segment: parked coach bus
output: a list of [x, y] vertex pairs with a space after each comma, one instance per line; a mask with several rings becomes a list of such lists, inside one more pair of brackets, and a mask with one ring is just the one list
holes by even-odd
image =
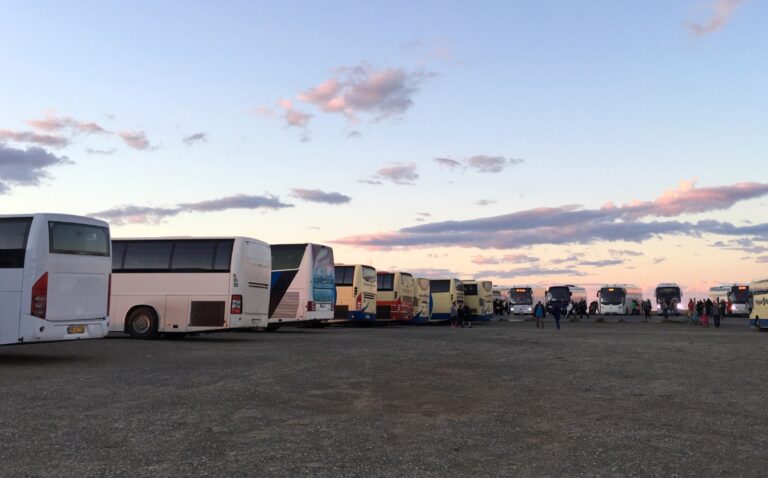
[[750, 288], [748, 284], [726, 284], [710, 288], [709, 298], [713, 301], [718, 299], [722, 302], [726, 302], [727, 306], [726, 314], [730, 316], [742, 316], [746, 317], [750, 315], [751, 310], [750, 301]]
[[750, 286], [753, 299], [752, 309], [750, 317], [750, 325], [758, 329], [758, 330], [768, 328], [768, 278], [753, 281]]
[[211, 238], [167, 238], [117, 239], [113, 241], [113, 275], [110, 331], [128, 333], [132, 338], [148, 339], [163, 334], [174, 334], [178, 336], [190, 333], [210, 332], [231, 329], [266, 328], [269, 297], [270, 252], [268, 244], [256, 239], [241, 237]]
[[682, 302], [682, 291], [679, 285], [675, 283], [660, 283], [655, 290], [655, 297], [657, 305], [657, 311], [662, 314], [666, 308], [669, 314], [679, 315], [680, 311], [679, 307]]
[[283, 244], [271, 246], [272, 258], [272, 267], [269, 315], [269, 330], [276, 330], [280, 325], [328, 321], [334, 318], [335, 298], [335, 276], [333, 248], [319, 244], [304, 243], [300, 244]]
[[430, 280], [425, 278], [416, 278], [414, 281], [414, 315], [413, 322], [417, 324], [424, 324], [430, 321], [432, 310], [432, 306], [430, 290]]
[[608, 284], [601, 287], [597, 292], [598, 300], [598, 313], [601, 315], [622, 315], [639, 314], [643, 300], [642, 289], [635, 285], [621, 284]]
[[451, 304], [455, 301], [458, 308], [464, 305], [464, 289], [463, 284], [459, 279], [453, 278], [451, 279], [434, 279], [430, 280], [430, 292], [432, 307], [431, 322], [445, 322], [451, 320]]
[[413, 321], [414, 313], [414, 296], [415, 290], [414, 279], [410, 273], [400, 272], [383, 272], [379, 271], [377, 274], [377, 304], [376, 309], [377, 317], [377, 321], [384, 322], [392, 321], [409, 323]]
[[336, 298], [334, 316], [332, 322], [336, 323], [351, 322], [373, 322], [376, 318], [376, 299], [377, 277], [376, 270], [371, 266], [357, 264], [355, 265], [335, 265], [335, 276]]
[[510, 313], [517, 315], [533, 314], [534, 299], [532, 286], [524, 285], [526, 286], [515, 286], [509, 289], [508, 293], [510, 306]]
[[489, 281], [462, 280], [464, 288], [464, 303], [469, 306], [471, 319], [476, 321], [485, 320], [491, 320], [493, 317], [493, 292], [492, 283]]
[[26, 215], [0, 216], [0, 345], [50, 341], [101, 338], [107, 334], [109, 325], [110, 237], [108, 223], [90, 218], [58, 214], [32, 214]]
[[557, 306], [561, 311], [565, 311], [569, 303], [573, 302], [577, 303], [583, 299], [586, 300], [586, 291], [584, 288], [573, 285], [564, 285], [560, 286], [553, 286], [549, 287], [546, 293], [546, 308], [548, 312], [553, 312]]

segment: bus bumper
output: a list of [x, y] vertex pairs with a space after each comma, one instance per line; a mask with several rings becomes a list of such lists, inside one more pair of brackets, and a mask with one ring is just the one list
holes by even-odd
[[24, 319], [26, 332], [22, 331], [20, 342], [36, 342], [59, 341], [93, 339], [104, 338], [109, 332], [109, 318], [85, 321], [57, 322], [43, 320], [29, 316]]

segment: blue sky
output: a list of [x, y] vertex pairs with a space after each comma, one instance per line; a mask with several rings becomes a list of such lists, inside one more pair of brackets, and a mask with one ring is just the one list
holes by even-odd
[[[577, 237], [564, 244], [535, 244], [519, 248], [479, 249], [471, 245], [373, 248], [370, 244], [336, 239], [388, 233], [419, 224], [499, 216], [537, 208], [577, 205], [592, 211], [609, 202], [653, 201], [683, 181], [694, 181], [708, 206], [673, 216], [678, 223], [714, 219], [741, 226], [768, 222], [765, 193], [768, 117], [767, 5], [756, 0], [681, 0], [665, 2], [566, 1], [452, 2], [254, 2], [3, 2], [0, 38], [5, 53], [0, 98], [0, 214], [44, 209], [82, 214], [110, 211], [115, 235], [244, 234], [270, 241], [322, 241], [336, 244], [336, 259], [436, 273], [441, 269], [469, 276], [482, 272], [500, 282], [655, 282], [677, 278], [694, 290], [718, 280], [746, 280], [765, 274], [765, 235], [757, 231], [725, 237], [700, 230], [655, 235], [645, 241]], [[571, 252], [588, 261], [605, 260], [609, 250], [631, 250], [643, 255], [621, 257], [614, 266], [597, 267], [566, 263], [566, 269], [583, 275], [545, 273]], [[317, 203], [291, 195], [295, 188], [341, 193], [351, 199], [345, 204]], [[249, 206], [200, 213], [201, 203], [240, 194], [251, 195]], [[179, 204], [193, 204], [164, 217], [114, 215], [114, 208], [147, 207], [176, 210]], [[539, 259], [523, 266], [501, 262], [491, 269], [475, 257], [523, 254]], [[745, 181], [757, 184], [746, 198], [724, 201], [717, 191]], [[68, 145], [58, 148], [19, 134], [34, 132], [67, 138]], [[335, 82], [339, 90], [326, 98], [311, 89]], [[81, 132], [75, 124], [94, 123], [109, 133]], [[714, 264], [704, 273], [692, 270], [704, 254]], [[750, 241], [749, 250], [733, 250], [731, 240]], [[48, 130], [35, 129], [30, 121], [48, 119]], [[452, 168], [434, 160], [442, 157], [461, 163]], [[269, 200], [294, 206], [270, 210]], [[185, 144], [182, 139], [198, 133], [204, 139]], [[42, 147], [49, 156], [28, 154], [33, 147]], [[139, 133], [132, 147], [123, 136]], [[657, 215], [631, 219], [648, 224]]]

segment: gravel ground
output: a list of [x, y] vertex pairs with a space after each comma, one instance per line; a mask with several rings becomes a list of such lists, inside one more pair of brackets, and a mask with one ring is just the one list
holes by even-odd
[[136, 341], [120, 337], [97, 341], [5, 347], [0, 350], [0, 476], [536, 476], [766, 476], [768, 440], [768, 370], [758, 365], [766, 359], [768, 334], [751, 331], [742, 318], [709, 330], [673, 323], [619, 323], [612, 317], [604, 322], [565, 322], [558, 333], [550, 321], [542, 332], [531, 322], [496, 322], [465, 329], [442, 327], [283, 329], [275, 333], [214, 334], [180, 340]]

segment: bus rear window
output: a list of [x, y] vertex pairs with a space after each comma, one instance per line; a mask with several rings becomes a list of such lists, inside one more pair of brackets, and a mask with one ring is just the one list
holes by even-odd
[[464, 294], [468, 296], [477, 296], [478, 294], [478, 288], [477, 284], [466, 284], [465, 282], [464, 287]]
[[431, 280], [430, 283], [431, 293], [442, 293], [450, 291], [450, 280]]
[[301, 264], [307, 245], [308, 244], [288, 244], [284, 245], [271, 245], [272, 266], [272, 270], [298, 270]]
[[354, 266], [335, 266], [335, 285], [340, 286], [353, 286], [354, 270]]
[[26, 247], [29, 230], [32, 222], [32, 218], [10, 218], [6, 219], [0, 219], [0, 269], [13, 268], [23, 268], [24, 266]]
[[363, 275], [363, 279], [365, 282], [372, 283], [376, 282], [376, 277], [377, 277], [375, 268], [364, 266], [362, 268]]
[[394, 287], [394, 274], [378, 274], [377, 279], [377, 290], [382, 291], [393, 291]]
[[413, 278], [410, 274], [406, 274], [404, 273], [402, 274], [401, 275], [401, 283], [404, 287], [408, 288], [413, 287]]
[[108, 229], [103, 227], [76, 223], [61, 222], [49, 221], [49, 247], [50, 253], [61, 254], [69, 254], [110, 257], [110, 241]]

